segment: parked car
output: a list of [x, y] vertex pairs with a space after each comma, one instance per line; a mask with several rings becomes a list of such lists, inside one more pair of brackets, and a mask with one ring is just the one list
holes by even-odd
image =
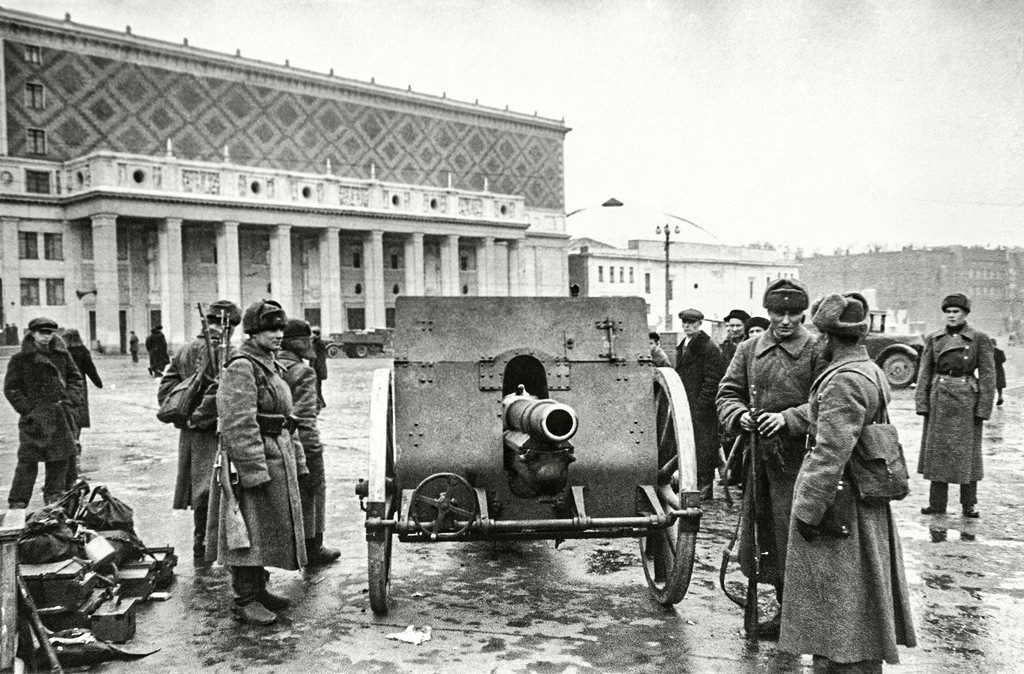
[[370, 355], [379, 355], [392, 348], [392, 329], [377, 329], [366, 331], [352, 330], [339, 333], [333, 333], [329, 335], [329, 340], [326, 346], [328, 358], [338, 358], [343, 354], [350, 358], [365, 358]]
[[871, 311], [869, 331], [864, 342], [869, 355], [884, 372], [891, 388], [905, 388], [916, 381], [920, 359], [924, 346], [923, 338], [917, 334], [900, 334], [885, 331], [886, 311]]
[[[864, 341], [868, 354], [883, 371], [892, 389], [904, 388], [916, 382], [920, 359], [924, 346], [924, 339], [918, 334], [885, 332], [886, 311], [870, 311], [870, 327]], [[817, 334], [813, 325], [804, 325], [813, 333]]]

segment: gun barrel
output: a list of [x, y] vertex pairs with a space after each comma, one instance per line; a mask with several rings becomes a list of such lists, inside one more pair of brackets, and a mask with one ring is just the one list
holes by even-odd
[[526, 433], [538, 440], [549, 443], [564, 442], [573, 437], [577, 431], [579, 423], [577, 412], [570, 406], [551, 399], [540, 399], [523, 391], [519, 391], [506, 397], [504, 401], [504, 416], [506, 428]]

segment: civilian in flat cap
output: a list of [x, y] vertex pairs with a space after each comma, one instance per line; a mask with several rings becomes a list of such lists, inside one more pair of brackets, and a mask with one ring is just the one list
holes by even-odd
[[151, 334], [146, 337], [145, 346], [149, 359], [149, 374], [153, 377], [160, 377], [170, 360], [166, 338], [162, 332], [162, 325], [156, 325], [151, 329]]
[[719, 440], [717, 416], [715, 406], [715, 397], [724, 366], [720, 349], [701, 328], [704, 316], [698, 309], [687, 309], [679, 313], [684, 338], [677, 347], [676, 368], [686, 392], [694, 433], [697, 469], [697, 483], [704, 499], [712, 498], [715, 468], [718, 464], [718, 448]]
[[971, 309], [970, 300], [963, 294], [955, 293], [944, 298], [941, 307], [945, 315], [945, 328], [927, 336], [920, 364], [915, 398], [917, 413], [925, 418], [918, 470], [931, 483], [929, 505], [921, 510], [923, 514], [941, 514], [946, 512], [949, 482], [960, 484], [960, 503], [964, 517], [977, 518], [977, 482], [983, 478], [982, 444], [982, 425], [991, 415], [995, 393], [996, 378], [992, 340], [984, 333], [969, 326], [966, 319]]
[[55, 335], [58, 325], [53, 319], [39, 317], [29, 322], [28, 333], [22, 342], [21, 350], [9, 359], [4, 383], [4, 394], [18, 415], [19, 443], [16, 466], [8, 499], [9, 509], [25, 509], [30, 502], [40, 462], [45, 462], [44, 502], [48, 504], [58, 500], [64, 491], [69, 462], [77, 455], [78, 420], [84, 397], [84, 379], [61, 338]]
[[305, 538], [308, 566], [315, 567], [334, 563], [340, 556], [340, 550], [324, 546], [326, 502], [326, 485], [323, 450], [317, 425], [317, 418], [320, 408], [318, 401], [318, 376], [313, 368], [302, 359], [314, 360], [316, 355], [312, 340], [312, 329], [308, 322], [300, 319], [289, 319], [284, 329], [282, 345], [278, 358], [285, 369], [283, 376], [291, 390], [293, 402], [292, 415], [296, 422], [297, 432], [293, 437], [293, 442], [298, 441], [309, 472], [300, 482]]
[[814, 433], [811, 447], [800, 468], [793, 497], [792, 524], [785, 573], [786, 600], [782, 608], [780, 651], [815, 655], [815, 664], [827, 671], [882, 672], [882, 661], [899, 663], [897, 644], [913, 647], [916, 643], [899, 536], [889, 503], [871, 503], [855, 500], [846, 525], [852, 534], [840, 538], [819, 526], [836, 497], [837, 487], [864, 429], [882, 417], [891, 395], [887, 380], [861, 343], [868, 330], [869, 314], [866, 299], [856, 293], [828, 295], [820, 301], [812, 318], [822, 337], [822, 355], [831, 361], [812, 386], [810, 394], [810, 427]]
[[227, 500], [223, 498], [224, 485], [211, 490], [207, 535], [207, 556], [230, 568], [235, 612], [243, 622], [254, 625], [269, 625], [277, 620], [275, 612], [288, 608], [290, 600], [269, 592], [267, 566], [296, 570], [306, 566], [306, 550], [298, 476], [307, 472], [302, 450], [293, 442], [289, 419], [292, 413], [292, 395], [276, 356], [281, 347], [287, 317], [279, 304], [271, 300], [260, 300], [247, 307], [242, 317], [242, 329], [250, 338], [239, 346], [239, 353], [221, 372], [216, 398], [222, 457], [228, 459], [237, 476], [237, 502], [247, 529], [250, 546], [232, 548], [227, 532], [232, 523]]
[[750, 315], [746, 312], [740, 309], [734, 309], [725, 316], [724, 321], [727, 333], [726, 339], [721, 343], [720, 347], [724, 362], [726, 367], [735, 353], [737, 346], [746, 339], [746, 334], [745, 323], [750, 319]]
[[[192, 507], [194, 520], [193, 559], [195, 566], [206, 566], [205, 541], [211, 476], [217, 449], [215, 397], [201, 405], [202, 412], [195, 414], [188, 425], [179, 429], [178, 467], [172, 508], [180, 511]], [[238, 307], [230, 301], [220, 300], [210, 304], [204, 313], [207, 322], [206, 333], [201, 330], [196, 338], [177, 352], [161, 379], [157, 394], [158, 404], [162, 403], [176, 386], [197, 372], [204, 371], [212, 383], [220, 370], [218, 364], [225, 360], [222, 351], [224, 333], [240, 323], [241, 316]], [[214, 350], [209, 352], [206, 339], [207, 335]]]
[[[809, 416], [808, 396], [812, 383], [825, 364], [816, 347], [815, 340], [802, 325], [809, 302], [808, 293], [802, 284], [793, 279], [779, 279], [766, 286], [762, 304], [769, 314], [770, 326], [763, 334], [740, 344], [719, 387], [716, 403], [720, 424], [731, 431], [756, 438], [757, 462], [746, 462], [761, 467], [755, 475], [748, 469], [740, 529], [740, 558], [742, 571], [749, 576], [753, 563], [753, 525], [757, 523], [760, 560], [760, 582], [775, 586], [777, 599], [782, 603], [785, 565], [794, 483], [804, 455]], [[778, 636], [779, 620], [777, 616], [761, 626], [759, 634], [766, 637]], [[758, 501], [755, 505], [749, 496], [756, 490]], [[757, 479], [757, 490], [750, 489], [752, 479]], [[745, 451], [749, 457], [749, 441]]]

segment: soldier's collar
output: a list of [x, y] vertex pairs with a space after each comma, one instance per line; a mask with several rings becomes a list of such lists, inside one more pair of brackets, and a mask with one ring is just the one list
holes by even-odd
[[783, 349], [791, 358], [797, 358], [811, 338], [810, 334], [802, 324], [797, 327], [796, 333], [791, 339], [784, 341], [779, 341], [775, 336], [774, 332], [770, 328], [759, 336], [756, 348], [755, 356], [760, 356], [766, 352], [777, 346]]

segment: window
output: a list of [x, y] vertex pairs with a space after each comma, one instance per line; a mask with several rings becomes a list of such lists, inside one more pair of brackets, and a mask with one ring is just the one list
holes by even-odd
[[65, 303], [64, 288], [64, 279], [60, 278], [51, 278], [46, 280], [46, 306], [63, 306]]
[[351, 307], [347, 309], [347, 327], [351, 330], [365, 330], [365, 310], [361, 307]]
[[81, 232], [81, 256], [83, 260], [93, 260], [93, 236], [91, 227], [86, 226]]
[[651, 275], [648, 271], [644, 276], [645, 278], [644, 282], [645, 288], [645, 294], [651, 294]]
[[35, 278], [22, 278], [20, 283], [21, 287], [21, 306], [37, 306], [40, 304], [39, 283], [39, 279]]
[[50, 173], [46, 171], [25, 170], [26, 193], [47, 194], [51, 193], [50, 182]]
[[352, 256], [352, 268], [361, 268], [361, 251], [353, 251]]
[[751, 277], [752, 278], [748, 278], [749, 286], [749, 298], [753, 300], [754, 294], [754, 285], [755, 279]]
[[603, 282], [604, 278], [603, 272], [604, 270], [603, 266], [598, 266], [598, 282]]
[[118, 227], [116, 231], [116, 253], [118, 261], [128, 261], [129, 249], [128, 230], [122, 227]]
[[386, 307], [385, 310], [385, 327], [390, 328], [395, 328], [395, 307]]
[[44, 233], [44, 258], [47, 260], [54, 260], [58, 261], [63, 260], [63, 247], [62, 234], [58, 233]]
[[608, 277], [608, 282], [610, 283], [614, 283], [615, 281], [615, 270], [614, 266], [610, 266], [608, 269], [609, 272]]
[[624, 273], [625, 275], [624, 267], [620, 267], [619, 270], [619, 280], [620, 284], [625, 282], [625, 278]]
[[467, 254], [462, 254], [459, 259], [460, 271], [466, 271], [469, 269], [468, 258]]
[[635, 282], [634, 277], [634, 268], [630, 266], [629, 271], [629, 283], [632, 284]]
[[37, 83], [30, 82], [26, 83], [25, 98], [25, 104], [27, 108], [40, 110], [45, 109], [45, 100], [44, 85]]
[[27, 150], [29, 155], [46, 155], [46, 141], [45, 130], [29, 128], [27, 131], [27, 136], [28, 146]]
[[396, 253], [390, 253], [390, 269], [396, 270], [400, 268], [400, 256]]
[[38, 236], [36, 232], [19, 232], [19, 259], [38, 259]]
[[39, 46], [35, 45], [26, 45], [25, 47], [24, 58], [25, 62], [36, 64], [41, 64], [41, 50]]

